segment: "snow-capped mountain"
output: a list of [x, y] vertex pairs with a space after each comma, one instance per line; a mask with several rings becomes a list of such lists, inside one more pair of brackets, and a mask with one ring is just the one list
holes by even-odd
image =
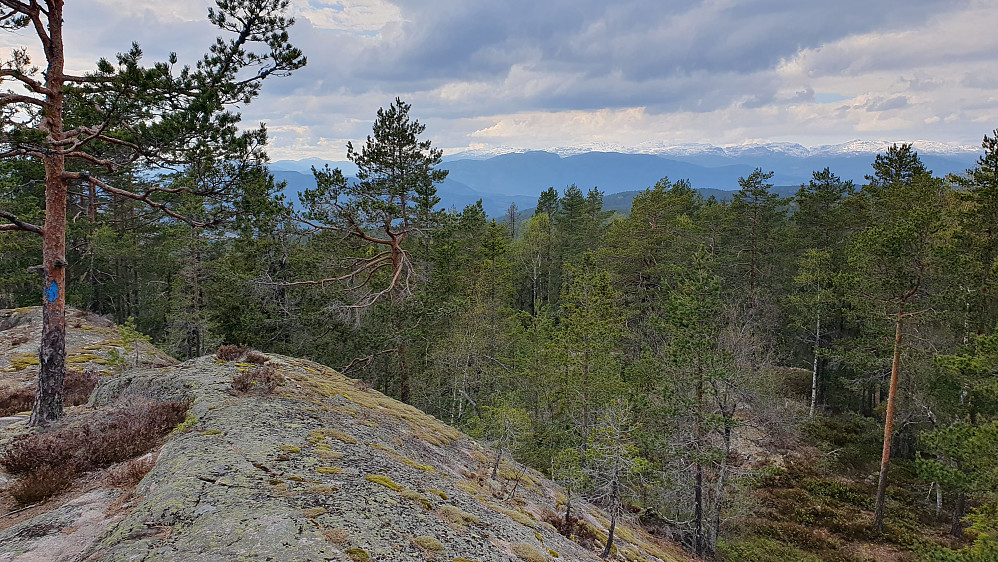
[[[512, 202], [522, 209], [531, 207], [540, 192], [551, 186], [561, 191], [573, 183], [584, 189], [597, 187], [606, 194], [638, 191], [653, 185], [661, 178], [689, 179], [695, 188], [720, 192], [738, 190], [738, 178], [747, 176], [756, 168], [775, 172], [771, 180], [781, 194], [788, 195], [812, 178], [812, 172], [828, 168], [843, 179], [863, 185], [876, 155], [885, 152], [892, 141], [853, 141], [839, 144], [811, 147], [785, 142], [753, 142], [724, 146], [694, 143], [677, 145], [655, 142], [626, 147], [610, 143], [595, 143], [541, 151], [510, 147], [480, 147], [448, 155], [442, 167], [451, 171], [448, 179], [438, 187], [443, 207], [459, 209], [480, 199], [490, 215], [501, 216]], [[980, 149], [955, 143], [915, 141], [914, 146], [927, 167], [938, 176], [963, 172], [975, 165]], [[321, 167], [322, 161], [310, 159], [301, 161], [279, 161], [270, 165], [278, 179], [287, 181], [289, 193], [315, 186], [310, 166]], [[355, 172], [351, 163], [331, 162], [332, 167], [341, 167], [347, 175]]]
[[[681, 160], [703, 158], [717, 158], [740, 159], [755, 156], [781, 156], [797, 158], [866, 156], [885, 152], [894, 143], [910, 142], [919, 154], [962, 157], [980, 152], [980, 146], [925, 140], [906, 141], [874, 140], [855, 140], [844, 143], [809, 147], [797, 143], [752, 141], [744, 143], [719, 146], [701, 143], [670, 144], [659, 141], [650, 141], [631, 146], [625, 146], [617, 143], [601, 142], [585, 143], [567, 147], [552, 147], [539, 150], [566, 157], [589, 153], [646, 154]], [[447, 155], [446, 160], [483, 160], [503, 155], [525, 153], [529, 150], [508, 146], [478, 147]]]

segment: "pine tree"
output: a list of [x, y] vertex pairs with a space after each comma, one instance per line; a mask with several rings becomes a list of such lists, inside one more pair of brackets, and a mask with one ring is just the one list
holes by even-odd
[[175, 191], [161, 186], [135, 192], [115, 186], [110, 174], [139, 162], [170, 166], [205, 159], [225, 160], [234, 152], [253, 151], [263, 131], [238, 132], [239, 115], [226, 110], [234, 104], [251, 102], [267, 76], [286, 74], [306, 64], [301, 52], [289, 44], [286, 30], [294, 21], [283, 16], [289, 0], [221, 0], [207, 13], [211, 23], [236, 36], [230, 40], [219, 38], [194, 68], [186, 66], [174, 75], [175, 56], [148, 69], [140, 66], [141, 51], [137, 44], [117, 58], [117, 66], [103, 58], [94, 73], [78, 77], [65, 73], [63, 0], [30, 1], [5, 0], [6, 11], [0, 18], [0, 27], [9, 31], [32, 29], [43, 47], [46, 69], [40, 76], [25, 49], [15, 49], [0, 72], [0, 82], [13, 82], [26, 93], [0, 93], [6, 116], [21, 114], [16, 120], [7, 118], [0, 142], [0, 158], [31, 158], [41, 161], [45, 170], [45, 224], [34, 224], [6, 209], [0, 209], [0, 230], [19, 230], [43, 236], [43, 332], [39, 355], [41, 365], [31, 425], [44, 424], [61, 417], [63, 381], [65, 374], [65, 331], [67, 198], [70, 181], [141, 203], [179, 219], [170, 202], [181, 192], [218, 197], [225, 194], [188, 188]]
[[880, 473], [873, 526], [879, 531], [883, 526], [887, 481], [902, 355], [905, 350], [904, 329], [906, 323], [924, 321], [926, 309], [920, 307], [932, 285], [938, 241], [937, 235], [942, 225], [942, 183], [925, 168], [909, 144], [894, 145], [883, 155], [878, 154], [873, 165], [874, 171], [862, 195], [868, 199], [869, 221], [865, 229], [855, 237], [850, 247], [850, 275], [843, 277], [855, 308], [864, 311], [866, 317], [875, 323], [889, 321], [894, 327], [893, 352]]
[[347, 282], [358, 294], [354, 308], [368, 307], [384, 297], [399, 302], [412, 295], [416, 272], [407, 240], [430, 235], [426, 230], [432, 227], [432, 208], [438, 201], [435, 185], [445, 179], [448, 171], [437, 168], [442, 161], [442, 150], [432, 148], [431, 141], [418, 139], [427, 127], [408, 116], [411, 106], [397, 97], [388, 109], [379, 108], [373, 127], [373, 133], [359, 149], [348, 143], [346, 157], [358, 167], [357, 182], [348, 181], [339, 169], [312, 169], [318, 186], [303, 192], [300, 197], [304, 209], [303, 220], [315, 229], [335, 231], [356, 239], [372, 249], [371, 255], [354, 256], [346, 274], [315, 281], [302, 281], [297, 284], [323, 284], [335, 281]]

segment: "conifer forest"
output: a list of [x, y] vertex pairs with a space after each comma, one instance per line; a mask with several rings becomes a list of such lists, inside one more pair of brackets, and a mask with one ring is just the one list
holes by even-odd
[[[789, 198], [776, 195], [768, 168], [741, 177], [731, 200], [705, 197], [684, 178], [662, 178], [635, 196], [629, 212], [604, 210], [604, 193], [590, 185], [554, 185], [538, 194], [535, 208], [488, 217], [481, 204], [446, 209], [436, 191], [448, 172], [416, 105], [389, 98], [371, 119], [370, 135], [342, 147], [356, 174], [329, 167], [313, 168], [316, 188], [294, 193], [268, 170], [266, 128], [245, 128], [233, 106], [253, 100], [261, 86], [305, 65], [304, 55], [290, 44], [280, 1], [219, 1], [210, 18], [226, 34], [196, 65], [181, 68], [172, 61], [146, 66], [138, 46], [82, 77], [62, 72], [56, 27], [47, 28], [47, 62], [16, 52], [0, 74], [29, 93], [3, 93], [0, 205], [0, 309], [45, 305], [54, 327], [63, 305], [109, 317], [180, 360], [211, 354], [224, 343], [314, 360], [437, 417], [552, 478], [567, 490], [567, 519], [576, 496], [670, 536], [698, 557], [739, 560], [821, 559], [822, 541], [886, 539], [900, 550], [943, 560], [996, 560], [998, 551], [998, 131], [985, 134], [976, 168], [942, 177], [928, 169], [911, 144], [897, 143], [871, 161], [864, 183], [845, 181], [832, 169], [820, 169]], [[32, 34], [40, 15], [31, 3], [10, 1], [2, 24]], [[66, 369], [54, 350], [42, 359], [42, 374]], [[40, 425], [60, 416], [62, 405], [54, 403], [31, 419]], [[65, 228], [64, 248], [49, 246], [58, 222]], [[838, 539], [806, 533], [823, 525]], [[263, 10], [265, 18], [244, 18], [247, 9]]]

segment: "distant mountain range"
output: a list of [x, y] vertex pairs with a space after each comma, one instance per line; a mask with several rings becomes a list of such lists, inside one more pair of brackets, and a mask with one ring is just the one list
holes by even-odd
[[[450, 170], [449, 177], [437, 188], [444, 207], [460, 209], [482, 198], [486, 212], [500, 218], [512, 202], [521, 210], [533, 207], [540, 192], [552, 186], [560, 191], [573, 183], [584, 190], [595, 187], [607, 194], [644, 190], [665, 176], [673, 180], [689, 179], [694, 187], [721, 197], [738, 189], [738, 178], [748, 176], [756, 167], [775, 172], [772, 180], [782, 194], [792, 194], [799, 185], [808, 181], [813, 171], [829, 168], [840, 177], [862, 184], [877, 153], [885, 152], [890, 142], [857, 141], [850, 143], [810, 148], [790, 143], [758, 143], [726, 147], [692, 144], [673, 146], [645, 144], [624, 152], [621, 147], [605, 145], [556, 149], [548, 151], [520, 151], [508, 150], [463, 152], [446, 157], [443, 167]], [[972, 147], [916, 140], [914, 145], [926, 166], [938, 175], [962, 172], [974, 166], [981, 151]], [[310, 166], [320, 167], [326, 163], [316, 158], [298, 161], [275, 161], [270, 166], [276, 178], [288, 182], [287, 193], [295, 200], [294, 193], [315, 185]], [[348, 175], [356, 171], [350, 162], [329, 162], [330, 167], [339, 167]], [[585, 148], [607, 149], [615, 147], [619, 151], [589, 150]]]

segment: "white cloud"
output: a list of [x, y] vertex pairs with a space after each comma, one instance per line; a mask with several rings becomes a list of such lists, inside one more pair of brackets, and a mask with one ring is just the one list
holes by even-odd
[[380, 34], [385, 27], [403, 21], [400, 9], [386, 0], [342, 0], [338, 1], [320, 0], [297, 0], [292, 11], [299, 17], [304, 17], [313, 25], [319, 28], [353, 33], [363, 35]]
[[178, 0], [145, 2], [132, 0], [96, 0], [96, 3], [111, 10], [122, 17], [147, 19], [163, 23], [190, 22], [196, 22], [204, 20], [209, 6], [214, 6], [214, 2], [207, 0]]

